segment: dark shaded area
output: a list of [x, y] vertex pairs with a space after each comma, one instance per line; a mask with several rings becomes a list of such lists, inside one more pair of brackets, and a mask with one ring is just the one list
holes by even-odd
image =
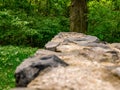
[[69, 65], [63, 61], [55, 55], [45, 55], [47, 56], [39, 57], [41, 56], [29, 58], [24, 61], [24, 62], [20, 64], [21, 65], [17, 67], [15, 74], [16, 83], [16, 87], [26, 87], [30, 81], [37, 77], [39, 73], [43, 71], [45, 69], [49, 67], [54, 68], [52, 67], [64, 66], [64, 67]]

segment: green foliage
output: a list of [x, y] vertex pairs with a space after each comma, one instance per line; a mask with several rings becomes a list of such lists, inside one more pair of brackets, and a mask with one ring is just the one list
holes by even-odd
[[40, 36], [43, 36], [41, 38], [41, 42], [45, 44], [47, 42], [53, 38], [53, 36], [54, 36], [58, 33], [62, 31], [69, 31], [69, 22], [68, 24], [69, 20], [70, 19], [63, 17], [43, 17], [39, 18], [35, 20], [32, 20], [34, 21], [30, 23], [29, 26], [32, 26], [30, 27], [34, 29], [38, 31], [37, 32], [41, 34]]
[[[27, 15], [23, 13], [21, 14], [16, 16], [14, 12], [14, 14], [12, 14], [13, 12], [9, 10], [4, 10], [6, 11], [0, 11], [0, 20], [1, 18], [0, 25], [0, 44], [3, 45], [9, 45], [7, 44], [16, 45], [24, 45], [36, 47], [43, 47], [45, 43], [49, 41], [53, 36], [62, 31], [68, 31], [69, 29], [69, 19], [65, 17], [46, 17], [40, 16], [42, 17], [34, 16], [36, 17], [29, 16], [25, 16]], [[18, 14], [21, 12], [15, 12]], [[22, 17], [23, 16], [25, 17]]]
[[69, 12], [70, 0], [3, 0], [1, 1], [0, 2], [0, 9], [4, 10], [3, 9], [3, 8], [10, 9], [14, 10], [14, 11], [18, 10], [19, 11], [24, 11], [28, 14], [31, 15], [35, 14], [39, 14], [45, 16], [60, 16], [60, 15], [68, 17], [69, 16]]
[[[10, 44], [11, 45], [22, 45], [36, 47], [43, 47], [46, 42], [47, 42], [55, 35], [59, 32], [64, 31], [69, 31], [69, 14], [70, 0], [21, 0], [1, 0], [0, 3], [0, 44], [2, 45], [6, 45]], [[120, 0], [87, 0], [88, 2], [88, 31], [87, 33], [92, 35], [96, 35], [98, 37], [102, 40], [109, 42], [120, 42]]]
[[[43, 47], [45, 43], [49, 41], [53, 36], [62, 31], [69, 31], [69, 19], [67, 18], [69, 15], [68, 16], [69, 11], [65, 11], [69, 9], [70, 1], [68, 0], [21, 0], [4, 0], [0, 1], [0, 23], [0, 44], [3, 45], [19, 45], [26, 46], [39, 47]], [[10, 3], [12, 4], [9, 4]]]
[[21, 47], [13, 46], [15, 47], [11, 46], [0, 46], [0, 90], [11, 90], [9, 89], [15, 87], [15, 83], [14, 72], [16, 68], [23, 60], [24, 59], [34, 54], [37, 49], [38, 48], [25, 47]]
[[[109, 42], [120, 42], [120, 10], [116, 10], [116, 6], [113, 4], [116, 3], [111, 0], [100, 0], [99, 2], [95, 0], [94, 1], [90, 1], [88, 4], [89, 8], [88, 20], [89, 18], [88, 34], [90, 34], [95, 35], [101, 39], [101, 40]], [[120, 4], [119, 5], [120, 7]]]

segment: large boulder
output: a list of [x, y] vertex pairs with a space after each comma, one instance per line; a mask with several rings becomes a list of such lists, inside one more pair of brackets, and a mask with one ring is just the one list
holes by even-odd
[[[96, 36], [86, 35], [81, 33], [71, 32], [61, 32], [45, 45], [45, 49], [39, 49], [34, 55], [34, 57], [26, 59], [21, 65], [17, 67], [15, 75], [16, 77], [16, 86], [24, 86], [30, 88], [44, 90], [95, 90], [119, 90], [120, 88], [120, 43], [105, 43], [99, 40]], [[64, 66], [69, 66], [67, 67]]]
[[49, 67], [65, 66], [69, 65], [67, 64], [55, 55], [48, 55], [46, 56], [38, 56], [26, 59], [23, 63], [22, 61], [22, 65], [21, 63], [20, 66], [18, 66], [15, 72], [16, 84], [17, 87], [26, 87], [28, 83], [32, 80], [43, 70]]

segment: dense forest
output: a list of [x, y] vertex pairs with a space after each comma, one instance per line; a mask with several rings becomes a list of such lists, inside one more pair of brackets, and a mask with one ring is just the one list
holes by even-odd
[[[36, 47], [43, 47], [46, 42], [48, 41], [55, 35], [59, 32], [64, 31], [69, 31], [70, 29], [69, 16], [70, 18], [70, 10], [71, 4], [70, 0], [0, 0], [0, 44], [3, 45], [9, 45], [7, 44], [14, 45], [22, 45]], [[120, 40], [120, 1], [118, 0], [87, 0], [88, 10], [87, 18], [88, 24], [88, 29], [86, 33], [94, 35], [100, 38], [101, 40], [109, 42], [119, 42]]]
[[12, 45], [21, 45], [37, 47], [41, 47], [56, 34], [59, 32], [64, 31], [69, 31], [69, 11], [70, 1], [68, 0], [1, 0], [0, 5], [0, 10], [1, 8], [0, 15], [0, 20], [1, 18], [0, 25], [0, 44], [3, 45], [11, 44]]
[[[69, 32], [70, 30], [70, 15], [71, 1], [74, 1], [72, 0], [0, 0], [0, 77], [2, 77], [0, 80], [0, 90], [9, 90], [9, 88], [14, 87], [14, 78], [13, 74], [16, 67], [24, 58], [26, 58], [31, 55], [36, 51], [38, 47], [43, 49], [44, 44], [50, 40], [57, 34], [60, 32]], [[86, 34], [94, 35], [101, 39], [103, 41], [110, 42], [108, 43], [116, 42], [120, 42], [120, 0], [86, 0], [87, 4], [87, 29]]]

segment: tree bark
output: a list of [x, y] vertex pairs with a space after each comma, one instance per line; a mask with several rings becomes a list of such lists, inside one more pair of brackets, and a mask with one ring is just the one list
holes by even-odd
[[70, 31], [74, 32], [78, 32], [85, 33], [87, 30], [87, 4], [86, 0], [71, 0], [70, 15]]

